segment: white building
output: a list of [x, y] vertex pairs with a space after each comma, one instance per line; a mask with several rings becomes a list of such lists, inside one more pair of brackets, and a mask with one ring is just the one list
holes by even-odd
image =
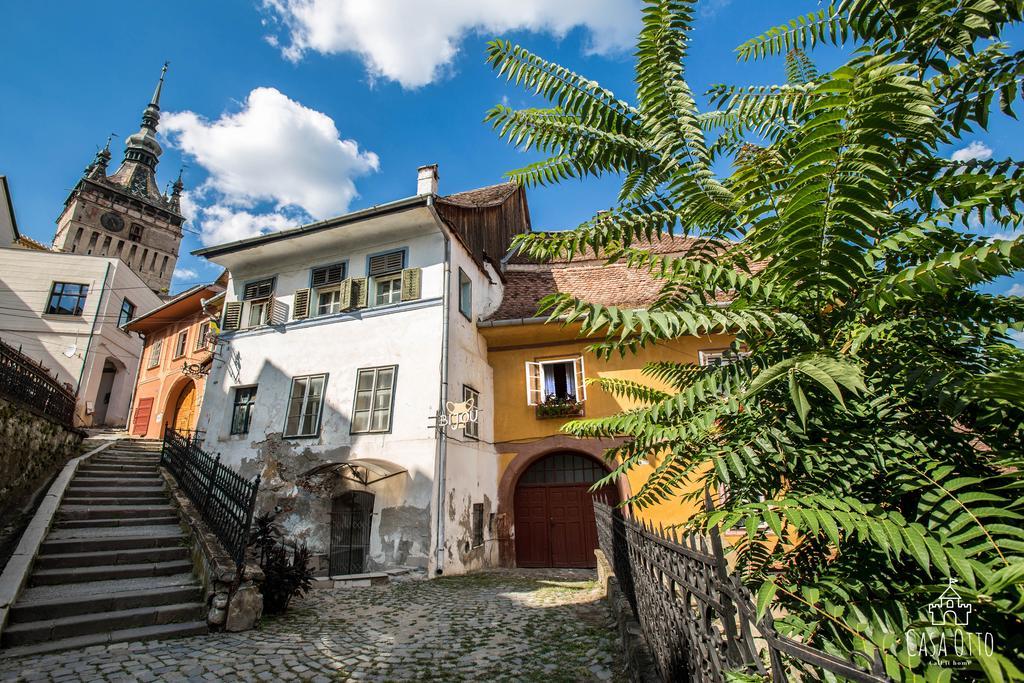
[[126, 424], [135, 375], [142, 347], [142, 338], [119, 327], [132, 317], [160, 305], [161, 300], [128, 265], [117, 259], [19, 248], [15, 247], [0, 248], [0, 338], [39, 361], [79, 395], [75, 424], [87, 426], [101, 425], [120, 426]]
[[[285, 231], [195, 251], [230, 271], [219, 348], [206, 387], [198, 428], [205, 432], [204, 447], [247, 476], [262, 475], [260, 508], [279, 508], [278, 520], [293, 539], [308, 543], [323, 573], [342, 575], [396, 566], [419, 566], [451, 573], [495, 564], [498, 552], [493, 542], [497, 456], [492, 446], [492, 397], [482, 390], [493, 385], [485, 347], [474, 322], [494, 310], [501, 297], [501, 279], [488, 260], [505, 254], [512, 235], [530, 229], [524, 191], [507, 184], [447, 197], [437, 196], [436, 166], [420, 168], [417, 196]], [[472, 395], [481, 409], [478, 423], [465, 432], [435, 427], [437, 411]]]

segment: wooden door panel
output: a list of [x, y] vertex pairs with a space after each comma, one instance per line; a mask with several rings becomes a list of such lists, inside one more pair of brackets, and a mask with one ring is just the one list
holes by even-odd
[[547, 500], [544, 487], [522, 487], [517, 490], [515, 497], [515, 536], [517, 565], [524, 567], [536, 567], [551, 566], [548, 529], [549, 521]]
[[146, 435], [154, 401], [152, 397], [141, 398], [138, 402], [133, 420], [132, 433], [138, 436], [144, 436]]

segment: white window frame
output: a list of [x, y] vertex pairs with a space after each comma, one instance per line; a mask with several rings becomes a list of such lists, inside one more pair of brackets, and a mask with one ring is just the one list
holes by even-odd
[[480, 392], [473, 387], [463, 384], [462, 401], [465, 402], [470, 398], [474, 398], [474, 406], [477, 410], [477, 422], [467, 421], [464, 430], [465, 437], [475, 440], [479, 440], [479, 422]]
[[188, 349], [187, 340], [188, 342], [188, 330], [186, 329], [178, 332], [175, 339], [174, 354], [172, 359], [177, 359], [185, 356]]
[[[395, 398], [396, 394], [398, 365], [390, 365], [366, 368], [361, 368], [357, 370], [353, 400], [350, 434], [364, 434], [389, 433], [393, 427]], [[392, 377], [390, 389], [390, 400], [388, 410], [387, 426], [383, 429], [372, 429], [376, 410], [376, 398], [379, 390], [377, 382], [381, 370], [392, 370]], [[356, 420], [356, 403], [360, 389], [359, 384], [360, 376], [364, 373], [373, 373], [373, 382], [370, 392], [370, 398], [369, 409], [358, 412], [367, 412], [367, 429], [358, 431], [355, 426]]]
[[161, 361], [162, 351], [163, 339], [159, 339], [151, 347], [147, 364], [147, 369], [152, 369], [158, 367]]
[[[387, 306], [401, 303], [402, 285], [402, 278], [401, 271], [396, 273], [378, 276], [371, 279], [373, 288], [373, 306]], [[393, 301], [382, 301], [378, 289], [379, 285], [389, 283], [391, 287], [388, 293], [389, 298], [394, 299]]]
[[544, 366], [569, 363], [573, 364], [577, 394], [577, 401], [581, 403], [587, 401], [585, 367], [583, 355], [579, 356], [537, 361], [526, 361], [525, 366], [527, 403], [530, 407], [544, 404]]
[[[286, 409], [284, 430], [283, 434], [284, 438], [312, 438], [319, 435], [326, 396], [326, 390], [328, 379], [328, 373], [317, 373], [315, 374], [295, 376], [291, 378]], [[288, 426], [292, 416], [291, 411], [294, 396], [295, 384], [297, 380], [306, 380], [302, 403], [299, 409], [299, 418], [296, 426], [301, 431], [303, 419], [306, 413], [310, 396], [310, 389], [313, 379], [322, 378], [322, 385], [319, 405], [313, 432], [304, 432], [288, 433]]]
[[466, 319], [472, 321], [473, 317], [473, 281], [463, 269], [459, 267], [459, 290], [458, 294], [459, 310]]
[[[245, 319], [247, 330], [265, 325], [269, 322], [269, 315], [272, 298], [251, 300], [247, 302], [248, 306], [247, 315]], [[254, 324], [252, 320], [253, 312], [259, 307], [262, 312], [259, 317], [259, 321]]]

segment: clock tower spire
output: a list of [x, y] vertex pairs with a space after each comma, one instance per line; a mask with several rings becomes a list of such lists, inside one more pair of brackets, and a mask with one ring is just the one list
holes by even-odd
[[64, 209], [58, 220], [53, 246], [54, 250], [118, 258], [130, 265], [153, 290], [161, 295], [168, 292], [182, 237], [183, 216], [180, 209], [180, 197], [183, 187], [179, 178], [171, 195], [162, 194], [157, 183], [156, 169], [163, 150], [156, 137], [160, 114], [160, 100], [169, 63], [165, 61], [152, 97], [143, 112], [139, 130], [126, 138], [124, 157], [118, 169], [110, 176], [106, 175], [110, 155], [109, 143], [97, 156], [66, 200]]

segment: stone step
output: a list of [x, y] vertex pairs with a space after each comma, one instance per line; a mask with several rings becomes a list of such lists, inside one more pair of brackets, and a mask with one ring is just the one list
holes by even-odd
[[106, 472], [117, 473], [110, 476], [116, 476], [123, 472], [143, 472], [152, 473], [157, 471], [155, 464], [135, 463], [117, 463], [102, 462], [85, 464], [79, 467], [78, 472]]
[[27, 623], [73, 616], [155, 606], [201, 602], [202, 588], [194, 582], [190, 585], [175, 586], [142, 590], [132, 590], [109, 593], [100, 593], [28, 602], [19, 601], [10, 611], [10, 623]]
[[41, 545], [40, 550], [41, 555], [76, 553], [172, 547], [182, 545], [186, 537], [183, 533], [160, 535], [134, 535], [85, 537], [50, 540], [49, 536]]
[[122, 497], [115, 492], [109, 495], [92, 496], [88, 497], [84, 496], [66, 497], [64, 502], [69, 505], [84, 506], [112, 506], [137, 505], [154, 505], [167, 504], [169, 500], [167, 494], [161, 491], [159, 494], [147, 496]]
[[122, 579], [152, 576], [161, 576], [192, 571], [192, 563], [188, 560], [174, 560], [176, 561], [120, 565], [104, 565], [85, 567], [49, 569], [35, 571], [30, 578], [31, 585], [37, 586], [87, 582], [99, 580], [124, 578]]
[[164, 484], [164, 479], [158, 475], [147, 478], [113, 479], [115, 478], [93, 478], [73, 479], [69, 484], [68, 490], [75, 490], [81, 488], [102, 488], [115, 487], [119, 488], [123, 487], [130, 488], [155, 487], [162, 487]]
[[55, 521], [54, 529], [88, 529], [102, 527], [119, 527], [161, 525], [177, 525], [180, 521], [176, 514], [159, 517], [135, 518], [113, 518], [59, 519]]
[[146, 563], [157, 563], [170, 562], [189, 558], [188, 548], [182, 545], [164, 547], [103, 550], [87, 552], [57, 553], [41, 555], [36, 558], [34, 566], [37, 570], [66, 569], [86, 567], [136, 565]]
[[113, 643], [153, 640], [161, 640], [209, 633], [206, 620], [193, 621], [119, 630], [45, 642], [0, 650], [0, 657], [20, 657], [50, 653]]
[[110, 497], [135, 498], [143, 498], [155, 496], [162, 496], [167, 500], [167, 494], [162, 486], [143, 487], [125, 486], [121, 487], [111, 486], [103, 487], [85, 486], [66, 489], [64, 500], [73, 499], [95, 497], [105, 498]]
[[51, 641], [117, 630], [138, 629], [143, 627], [195, 621], [204, 618], [205, 609], [201, 603], [191, 602], [151, 607], [145, 607], [71, 616], [39, 621], [25, 622], [10, 625], [3, 631], [3, 645], [9, 647], [21, 646], [44, 641]]
[[139, 479], [149, 479], [153, 478], [157, 471], [153, 470], [141, 471], [137, 472], [133, 471], [125, 471], [97, 470], [82, 467], [76, 472], [75, 479], [96, 478]]
[[175, 514], [174, 509], [169, 504], [157, 505], [102, 505], [98, 506], [82, 505], [76, 505], [64, 502], [57, 511], [58, 518], [63, 520], [86, 519], [146, 518], [171, 516]]

